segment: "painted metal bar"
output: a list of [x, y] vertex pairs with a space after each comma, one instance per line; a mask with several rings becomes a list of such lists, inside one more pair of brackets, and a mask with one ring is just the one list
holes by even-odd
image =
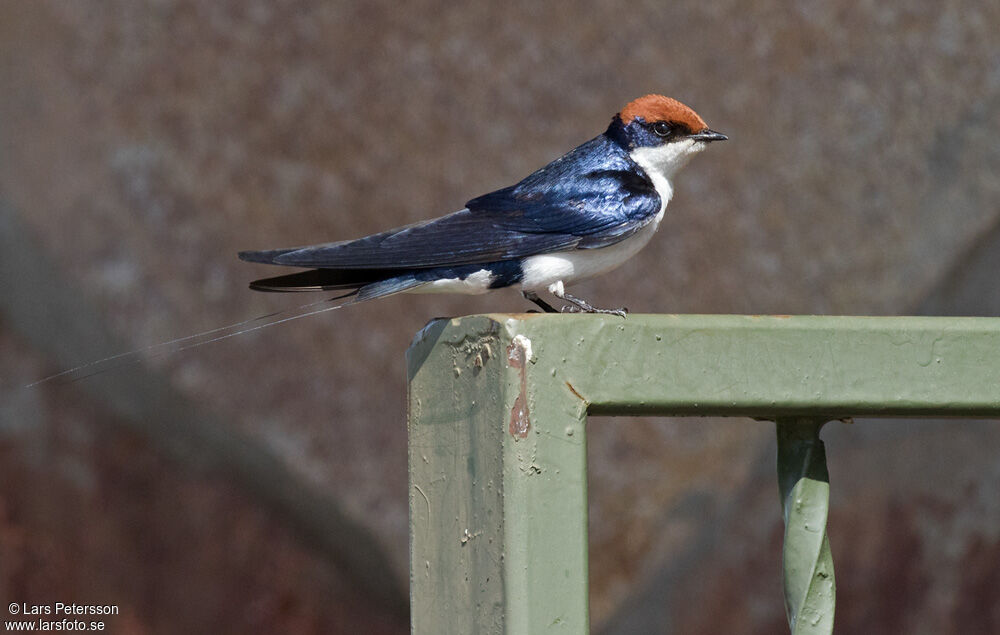
[[778, 482], [785, 525], [782, 560], [786, 614], [792, 635], [830, 635], [833, 630], [835, 602], [835, 582], [832, 556], [827, 529], [830, 487], [824, 445], [819, 436], [820, 429], [826, 421], [822, 419], [779, 418], [776, 422]]
[[[411, 552], [411, 609], [413, 633], [587, 633], [586, 414], [734, 415], [778, 420], [783, 457], [780, 474], [813, 474], [823, 453], [817, 436], [809, 443], [792, 438], [802, 430], [784, 423], [803, 419], [821, 421], [854, 416], [1000, 416], [1000, 319], [986, 318], [629, 315], [626, 320], [609, 315], [480, 315], [429, 323], [408, 350], [409, 395]], [[813, 569], [829, 573], [830, 603], [816, 622], [818, 628], [832, 622], [832, 565], [823, 522], [807, 514], [800, 518], [792, 505], [787, 536], [797, 545], [806, 523], [823, 536]], [[828, 483], [813, 477], [796, 480], [787, 491], [810, 512], [821, 499], [824, 520]], [[813, 621], [808, 587], [802, 592], [791, 586], [796, 628]], [[811, 459], [803, 463], [798, 451], [811, 446]], [[803, 561], [788, 555], [787, 564], [799, 567]]]
[[782, 416], [814, 416], [832, 419], [853, 416], [998, 416], [1000, 408], [1000, 318], [677, 315], [630, 315], [626, 318], [586, 315], [499, 316], [493, 319], [536, 342], [538, 364], [545, 367], [538, 380], [567, 388], [566, 381], [589, 403], [591, 414]]

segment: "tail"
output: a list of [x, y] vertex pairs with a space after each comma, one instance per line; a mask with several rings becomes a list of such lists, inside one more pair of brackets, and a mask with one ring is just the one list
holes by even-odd
[[[349, 291], [343, 297], [351, 297], [345, 304], [350, 304], [403, 292], [423, 284], [426, 280], [418, 279], [413, 270], [403, 269], [325, 269], [321, 268], [257, 280], [250, 283], [250, 288], [257, 291], [272, 292], [339, 291]], [[275, 252], [240, 252], [240, 259], [253, 262], [269, 262], [267, 256]]]
[[257, 291], [274, 292], [329, 291], [359, 289], [370, 284], [405, 275], [404, 271], [368, 270], [347, 270], [316, 269], [257, 280], [250, 283], [250, 288]]
[[334, 270], [318, 269], [254, 281], [250, 283], [250, 288], [257, 291], [274, 292], [287, 292], [349, 290], [343, 297], [352, 298], [344, 304], [351, 304], [383, 297], [409, 290], [426, 283], [410, 273], [399, 273], [375, 277], [383, 271], [366, 271], [364, 276], [344, 276], [345, 273], [355, 273]]

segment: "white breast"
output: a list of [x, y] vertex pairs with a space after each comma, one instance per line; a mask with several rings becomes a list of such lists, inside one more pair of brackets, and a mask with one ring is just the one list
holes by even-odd
[[649, 242], [663, 218], [666, 206], [673, 194], [670, 178], [676, 170], [686, 162], [690, 155], [700, 150], [704, 144], [687, 141], [681, 141], [653, 148], [639, 148], [631, 153], [631, 157], [647, 174], [661, 199], [661, 207], [656, 215], [647, 225], [631, 236], [611, 246], [595, 249], [581, 249], [534, 256], [524, 259], [522, 288], [529, 291], [546, 290], [605, 273], [617, 267], [632, 257]]
[[545, 290], [555, 283], [561, 282], [565, 285], [604, 273], [617, 267], [636, 254], [650, 239], [655, 232], [664, 214], [664, 204], [658, 213], [648, 224], [631, 236], [611, 246], [594, 249], [579, 249], [527, 257], [522, 264], [523, 276], [521, 283], [522, 288], [529, 291]]

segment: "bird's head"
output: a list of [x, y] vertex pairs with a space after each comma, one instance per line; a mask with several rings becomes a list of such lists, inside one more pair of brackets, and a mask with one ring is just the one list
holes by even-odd
[[627, 149], [632, 157], [647, 171], [654, 171], [668, 178], [694, 154], [701, 151], [709, 142], [727, 140], [726, 136], [710, 129], [696, 112], [677, 100], [659, 95], [647, 95], [628, 103], [614, 119], [606, 134]]

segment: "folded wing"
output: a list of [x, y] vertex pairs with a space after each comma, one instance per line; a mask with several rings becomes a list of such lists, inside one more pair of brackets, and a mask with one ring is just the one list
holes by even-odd
[[603, 247], [623, 240], [643, 227], [661, 209], [661, 200], [651, 182], [623, 149], [601, 135], [534, 173], [516, 185], [468, 201], [466, 208], [443, 217], [353, 240], [304, 247], [259, 251], [246, 251], [238, 254], [243, 260], [270, 264], [343, 270], [390, 269], [398, 270], [505, 261], [549, 252]]
[[350, 241], [337, 242], [305, 247], [260, 251], [240, 252], [240, 258], [247, 261], [281, 265], [341, 269], [421, 268], [466, 263], [501, 261], [549, 251], [569, 249], [579, 243], [579, 237], [571, 233], [529, 232], [510, 217], [510, 213], [478, 213], [464, 209], [448, 216]]

